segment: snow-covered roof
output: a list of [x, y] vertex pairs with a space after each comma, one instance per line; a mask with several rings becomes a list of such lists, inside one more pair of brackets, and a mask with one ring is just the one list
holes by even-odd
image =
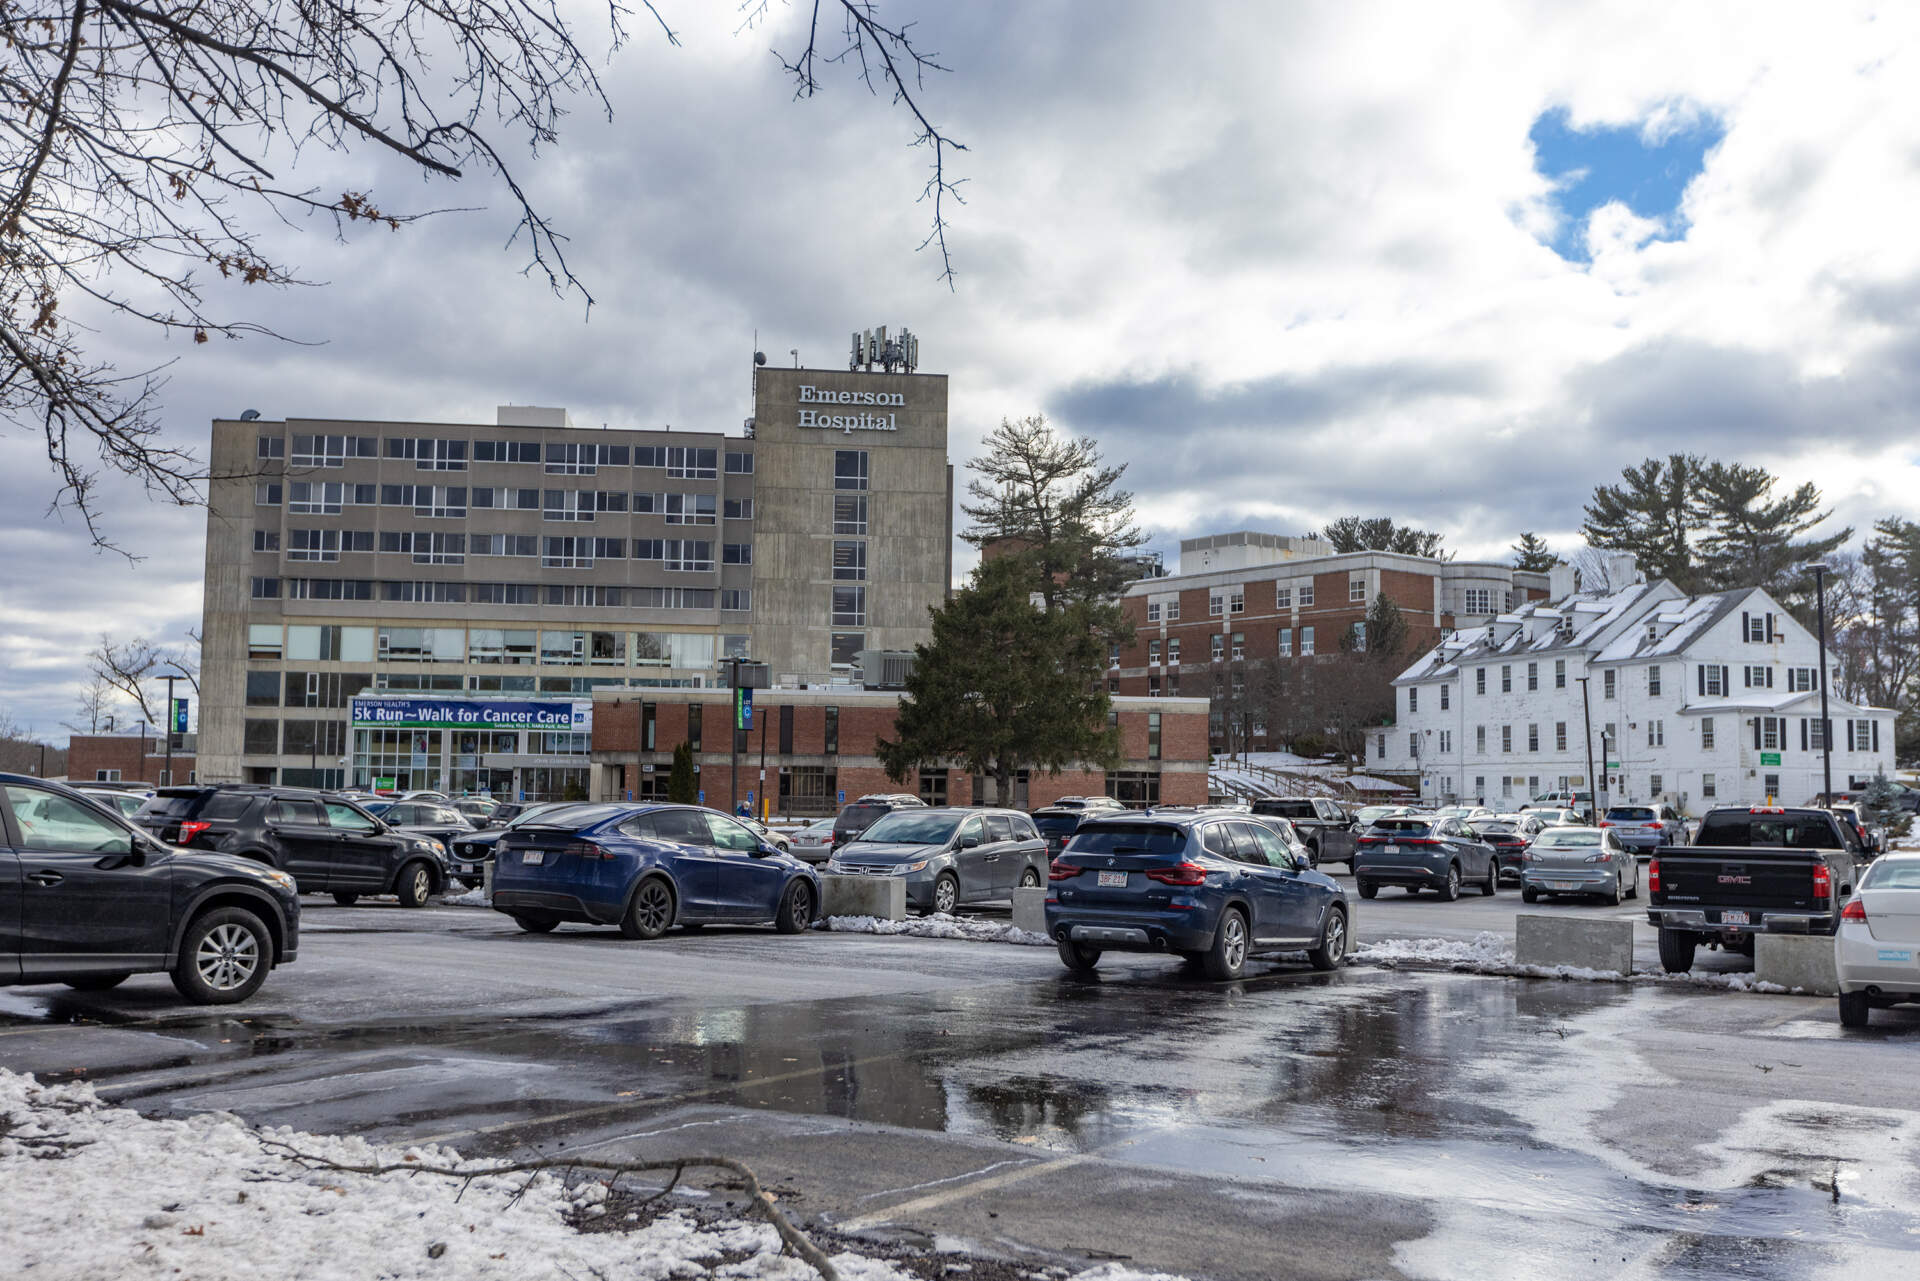
[[[1818, 691], [1797, 691], [1758, 691], [1721, 698], [1698, 698], [1685, 703], [1680, 710], [1682, 715], [1707, 715], [1756, 711], [1779, 714], [1791, 709], [1818, 716], [1820, 697]], [[1894, 714], [1891, 710], [1853, 703], [1830, 692], [1828, 700], [1829, 720], [1876, 714]]]
[[1755, 593], [1755, 589], [1741, 589], [1683, 599], [1669, 609], [1662, 609], [1644, 620], [1644, 625], [1623, 631], [1592, 659], [1596, 665], [1680, 654], [1697, 638], [1703, 635]]
[[1634, 610], [1662, 600], [1684, 599], [1670, 583], [1634, 584], [1616, 591], [1578, 594], [1552, 602], [1528, 602], [1480, 627], [1458, 631], [1445, 639], [1396, 678], [1395, 684], [1412, 684], [1450, 677], [1466, 666], [1518, 656], [1545, 654], [1592, 647]]

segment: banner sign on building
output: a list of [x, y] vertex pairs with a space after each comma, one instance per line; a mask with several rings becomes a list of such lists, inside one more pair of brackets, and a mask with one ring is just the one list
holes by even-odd
[[407, 697], [370, 696], [351, 699], [351, 723], [354, 728], [437, 729], [522, 729], [568, 732], [591, 732], [592, 701], [534, 700], [474, 700]]
[[174, 698], [171, 713], [171, 733], [182, 734], [188, 732], [189, 714], [188, 699], [184, 697]]
[[736, 690], [736, 728], [740, 730], [750, 730], [752, 726], [753, 702], [753, 690], [749, 687], [742, 687]]

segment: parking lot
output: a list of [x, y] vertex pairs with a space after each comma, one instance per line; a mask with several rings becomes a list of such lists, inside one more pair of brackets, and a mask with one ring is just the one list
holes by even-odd
[[[140, 977], [105, 995], [46, 988], [0, 991], [0, 1065], [57, 1079], [91, 1079], [107, 1098], [155, 1112], [227, 1109], [257, 1123], [449, 1143], [466, 1152], [625, 1156], [715, 1151], [747, 1159], [808, 1222], [860, 1235], [1077, 1267], [1105, 1258], [1196, 1277], [1452, 1276], [1463, 1258], [1499, 1259], [1487, 1276], [1724, 1276], [1907, 1275], [1920, 1265], [1910, 1210], [1920, 1138], [1920, 1083], [1909, 1070], [1920, 1015], [1888, 1011], [1867, 1034], [1842, 1034], [1829, 1000], [1357, 967], [1324, 977], [1295, 964], [1256, 962], [1244, 982], [1212, 985], [1160, 959], [1110, 956], [1093, 979], [1069, 978], [1050, 948], [860, 935], [713, 929], [635, 944], [602, 929], [529, 936], [482, 908], [338, 907], [309, 897], [302, 955], [247, 1005], [212, 1011], [182, 1005], [164, 978]], [[1360, 937], [1463, 937], [1512, 926], [1518, 895], [1445, 903], [1388, 892], [1359, 910]], [[1541, 904], [1541, 911], [1630, 912], [1622, 909]]]

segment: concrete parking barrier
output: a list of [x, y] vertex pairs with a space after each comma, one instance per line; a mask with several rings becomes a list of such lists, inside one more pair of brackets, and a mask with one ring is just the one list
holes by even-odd
[[871, 916], [890, 921], [904, 921], [906, 917], [905, 879], [900, 877], [822, 874], [823, 903], [821, 912], [825, 916]]
[[1836, 995], [1838, 991], [1833, 937], [1824, 935], [1758, 934], [1755, 938], [1755, 977], [1757, 981], [1776, 984], [1791, 989], [1798, 988], [1815, 995]]
[[1633, 971], [1634, 929], [1633, 921], [1579, 918], [1566, 915], [1521, 914], [1516, 917], [1516, 964], [1524, 966], [1570, 967], [1629, 973]]
[[1045, 887], [1017, 888], [1012, 891], [1012, 923], [1015, 928], [1038, 934], [1046, 934], [1046, 927], [1044, 907], [1048, 891]]

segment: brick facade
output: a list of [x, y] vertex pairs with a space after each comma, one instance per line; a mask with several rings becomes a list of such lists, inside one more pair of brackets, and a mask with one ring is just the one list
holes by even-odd
[[[157, 786], [166, 782], [167, 757], [165, 736], [155, 735], [75, 735], [70, 739], [67, 756], [67, 777], [74, 785], [98, 781], [147, 782]], [[177, 740], [172, 759], [173, 781], [183, 783], [194, 781], [197, 757]]]

